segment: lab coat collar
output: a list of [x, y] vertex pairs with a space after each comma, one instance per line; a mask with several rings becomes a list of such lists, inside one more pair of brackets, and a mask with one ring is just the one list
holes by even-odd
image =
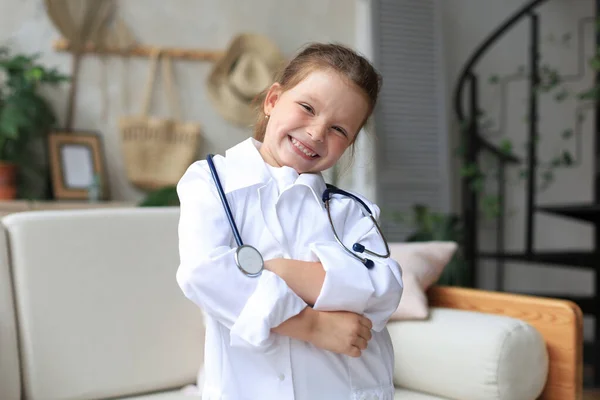
[[[230, 193], [237, 190], [255, 185], [266, 185], [272, 178], [267, 166], [259, 152], [260, 146], [263, 144], [253, 138], [249, 138], [226, 151], [226, 168], [227, 178], [225, 182], [225, 192]], [[317, 202], [324, 208], [322, 200], [322, 194], [326, 188], [325, 182], [321, 173], [306, 173], [298, 175], [295, 184], [300, 184], [310, 188]]]

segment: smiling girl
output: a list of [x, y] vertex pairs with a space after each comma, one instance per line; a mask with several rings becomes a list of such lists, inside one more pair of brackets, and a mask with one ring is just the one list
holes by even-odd
[[[203, 400], [246, 399], [300, 400], [393, 399], [393, 348], [385, 325], [399, 303], [402, 291], [401, 269], [391, 258], [373, 257], [373, 266], [369, 268], [348, 253], [336, 242], [322, 198], [326, 185], [321, 173], [335, 164], [354, 143], [359, 132], [373, 112], [381, 86], [381, 78], [368, 61], [349, 48], [334, 44], [312, 44], [301, 50], [264, 94], [254, 136], [227, 150], [224, 157], [216, 155], [214, 162], [243, 241], [259, 250], [264, 260], [264, 269], [258, 277], [250, 277], [240, 272], [235, 260], [236, 244], [206, 160], [199, 161], [190, 166], [178, 185], [181, 208], [179, 228], [180, 258], [177, 280], [185, 295], [205, 311], [206, 327]], [[374, 252], [385, 253], [385, 245], [371, 219], [363, 214], [360, 204], [346, 196], [334, 196], [329, 203], [331, 220], [342, 242], [349, 247], [358, 242]], [[377, 220], [380, 211], [376, 205], [362, 198]]]

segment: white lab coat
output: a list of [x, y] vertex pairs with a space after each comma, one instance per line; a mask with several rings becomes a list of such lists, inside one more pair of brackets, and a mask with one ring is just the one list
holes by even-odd
[[[321, 174], [298, 174], [290, 167], [274, 169], [265, 164], [258, 150], [261, 143], [250, 138], [228, 150], [225, 157], [215, 156], [214, 161], [243, 241], [257, 248], [265, 260], [281, 257], [307, 261], [320, 261], [326, 271], [325, 281], [314, 308], [318, 310], [344, 310], [363, 314], [373, 322], [373, 337], [359, 359], [322, 350], [308, 343], [271, 333], [271, 329], [302, 311], [308, 305], [272, 272], [264, 270], [259, 277], [251, 278], [241, 273], [233, 260], [236, 244], [206, 160], [195, 162], [183, 176], [177, 187], [181, 205], [179, 226], [180, 258], [177, 281], [185, 295], [204, 310], [206, 321], [203, 400], [302, 400], [393, 399], [393, 347], [385, 324], [399, 304], [402, 290], [401, 269], [394, 260], [371, 257], [376, 265], [370, 270], [346, 253], [335, 241], [321, 197], [326, 185]], [[333, 219], [341, 239], [350, 247], [356, 241], [379, 253], [384, 253], [384, 246], [370, 219], [363, 216], [355, 202], [346, 198], [336, 198], [330, 202]], [[374, 215], [379, 216], [378, 207], [366, 200]]]

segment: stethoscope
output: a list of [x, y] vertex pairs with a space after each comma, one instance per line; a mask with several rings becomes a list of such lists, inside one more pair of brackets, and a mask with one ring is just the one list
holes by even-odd
[[[355, 253], [364, 253], [381, 258], [388, 258], [390, 254], [388, 243], [379, 225], [373, 216], [369, 207], [357, 196], [329, 184], [321, 197], [327, 211], [329, 221], [335, 238], [338, 244], [351, 256], [358, 260], [369, 269], [374, 268], [374, 262], [370, 259], [360, 256]], [[379, 254], [369, 250], [359, 243], [354, 243], [351, 250], [341, 241], [337, 233], [331, 216], [329, 203], [333, 195], [340, 195], [348, 197], [358, 203], [364, 215], [370, 218], [377, 230], [385, 246], [385, 254]], [[264, 267], [264, 261], [262, 256], [258, 250], [252, 246], [244, 244], [242, 240], [233, 217], [231, 210], [213, 162], [213, 154], [207, 155], [207, 161], [230, 225], [235, 239], [238, 246], [234, 257], [236, 264], [241, 271], [248, 276], [253, 277], [260, 275]]]

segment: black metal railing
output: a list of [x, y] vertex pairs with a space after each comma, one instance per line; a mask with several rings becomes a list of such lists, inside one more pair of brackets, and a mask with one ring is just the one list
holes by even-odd
[[[527, 217], [525, 225], [526, 235], [526, 253], [531, 255], [533, 249], [536, 161], [536, 143], [538, 135], [538, 86], [540, 82], [539, 47], [539, 19], [534, 10], [548, 0], [532, 0], [518, 10], [487, 37], [468, 60], [462, 70], [454, 94], [454, 106], [459, 125], [463, 128], [461, 133], [464, 146], [463, 162], [467, 165], [478, 165], [478, 159], [483, 152], [493, 155], [498, 163], [498, 213], [496, 220], [498, 230], [496, 243], [498, 252], [504, 252], [504, 228], [505, 194], [504, 180], [507, 165], [511, 163], [522, 163], [520, 159], [490, 142], [481, 133], [478, 118], [480, 114], [479, 81], [475, 69], [479, 61], [495, 43], [524, 18], [530, 18], [529, 80], [529, 107], [527, 153], [527, 188], [526, 213]], [[477, 279], [478, 239], [478, 208], [479, 196], [473, 185], [478, 176], [469, 175], [462, 178], [462, 211], [465, 230], [464, 245], [464, 252], [470, 271], [470, 285], [475, 286]], [[496, 280], [501, 285], [503, 281], [503, 259], [497, 258]]]

